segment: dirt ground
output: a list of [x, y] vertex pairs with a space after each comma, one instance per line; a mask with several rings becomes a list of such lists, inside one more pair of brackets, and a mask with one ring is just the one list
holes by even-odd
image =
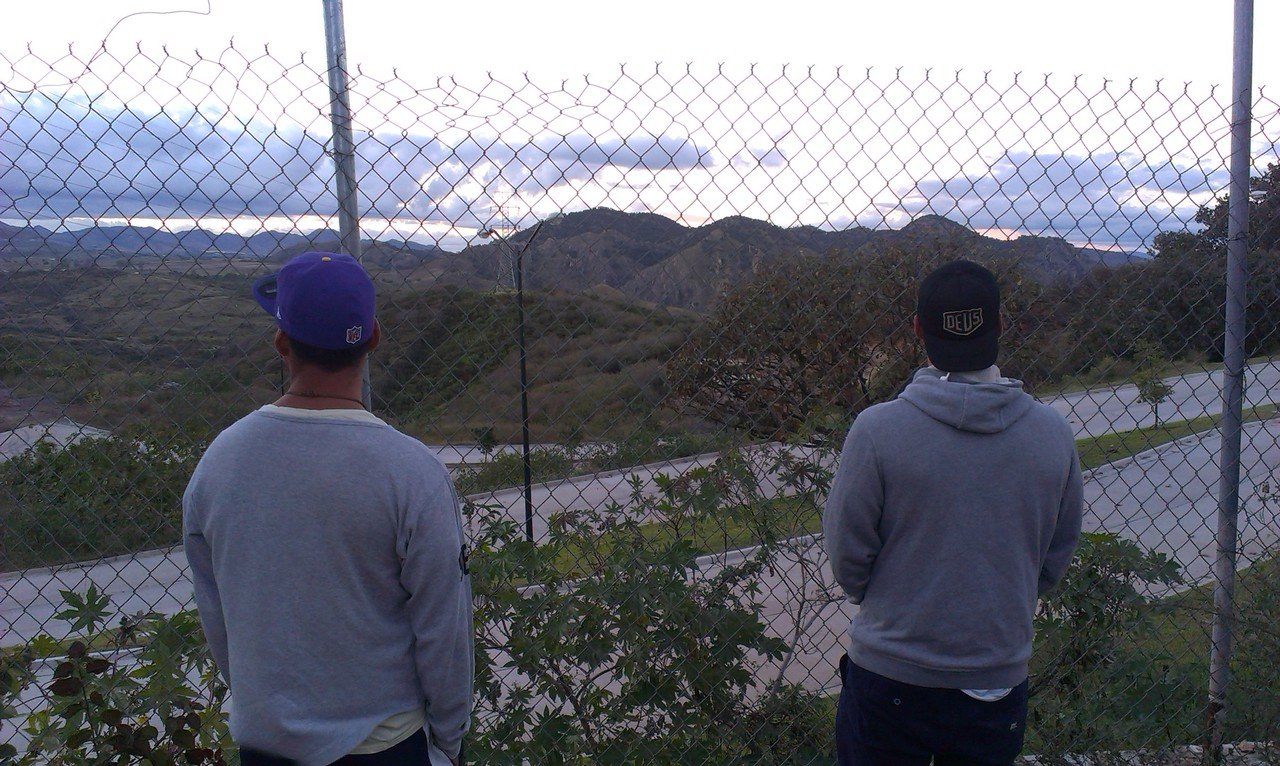
[[50, 422], [62, 417], [62, 413], [55, 402], [42, 398], [16, 397], [4, 383], [0, 381], [0, 431], [6, 431], [25, 426]]

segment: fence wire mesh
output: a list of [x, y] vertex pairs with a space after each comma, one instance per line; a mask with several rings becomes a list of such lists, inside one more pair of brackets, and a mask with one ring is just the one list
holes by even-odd
[[[917, 283], [934, 265], [959, 256], [981, 261], [1001, 276], [1006, 324], [1001, 369], [1069, 418], [1086, 472], [1086, 539], [1065, 585], [1043, 601], [1037, 621], [1027, 751], [1044, 763], [1158, 762], [1204, 740], [1221, 404], [1228, 89], [1159, 82], [941, 71], [657, 65], [556, 82], [520, 77], [420, 83], [353, 70], [351, 85], [363, 261], [377, 283], [385, 343], [370, 360], [375, 413], [438, 450], [465, 498], [477, 612], [477, 705], [468, 753], [480, 763], [831, 763], [836, 664], [852, 612], [826, 565], [818, 521], [845, 429], [861, 409], [893, 397], [924, 358], [910, 331]], [[89, 762], [111, 751], [156, 762], [234, 760], [223, 717], [227, 697], [202, 645], [180, 538], [180, 497], [195, 462], [215, 433], [279, 394], [286, 380], [248, 285], [296, 253], [338, 247], [326, 71], [314, 63], [231, 46], [214, 57], [149, 48], [0, 55], [0, 455], [3, 656], [0, 756], [21, 762]], [[1256, 104], [1237, 621], [1227, 738], [1239, 762], [1280, 763], [1280, 568], [1278, 528], [1280, 243], [1276, 102], [1259, 89]], [[526, 542], [520, 398], [528, 393], [533, 543]], [[519, 376], [518, 300], [527, 322], [527, 383]]]

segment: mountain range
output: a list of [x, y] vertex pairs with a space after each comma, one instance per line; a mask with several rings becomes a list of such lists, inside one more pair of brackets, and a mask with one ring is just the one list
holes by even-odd
[[[245, 237], [230, 231], [217, 234], [198, 228], [177, 232], [154, 228], [124, 225], [110, 226], [92, 226], [75, 230], [55, 232], [43, 226], [20, 227], [0, 222], [0, 259], [24, 258], [57, 259], [73, 263], [91, 259], [98, 265], [107, 265], [123, 259], [137, 265], [138, 258], [202, 258], [219, 257], [272, 262], [309, 249], [333, 249], [339, 246], [340, 234], [324, 228], [305, 234], [292, 232], [262, 231]], [[361, 240], [364, 249], [374, 264], [386, 267], [415, 267], [443, 252], [433, 246], [397, 240]]]
[[[471, 246], [453, 254], [431, 245], [395, 240], [362, 240], [362, 258], [369, 266], [423, 274], [436, 281], [476, 288], [510, 285], [515, 252], [528, 245], [524, 255], [526, 285], [535, 288], [553, 287], [573, 291], [604, 289], [635, 300], [706, 311], [719, 295], [758, 270], [797, 257], [847, 253], [856, 256], [928, 251], [951, 252], [982, 261], [1008, 260], [1031, 278], [1043, 282], [1078, 280], [1094, 269], [1143, 260], [1146, 256], [1076, 247], [1057, 237], [1024, 236], [1012, 239], [989, 238], [939, 215], [922, 216], [899, 230], [852, 228], [833, 232], [812, 226], [780, 227], [765, 221], [736, 216], [691, 228], [660, 215], [598, 208], [549, 218], [530, 245], [533, 228], [515, 232], [504, 241]], [[153, 258], [231, 258], [275, 264], [308, 249], [333, 249], [339, 246], [339, 233], [323, 229], [306, 234], [266, 231], [247, 236], [194, 229], [180, 232], [133, 226], [95, 226], [73, 231], [54, 232], [42, 226], [21, 227], [0, 223], [0, 265], [18, 257], [33, 265], [127, 265], [135, 268]]]
[[[1057, 237], [1024, 236], [1007, 240], [984, 236], [941, 216], [922, 216], [898, 231], [857, 227], [833, 232], [810, 226], [785, 228], [760, 220], [733, 216], [699, 227], [687, 227], [657, 214], [622, 212], [600, 208], [549, 219], [524, 255], [526, 285], [582, 290], [604, 285], [634, 299], [706, 311], [720, 294], [762, 268], [781, 264], [798, 256], [823, 256], [842, 252], [856, 257], [907, 252], [947, 252], [981, 261], [1010, 261], [1029, 277], [1044, 283], [1079, 280], [1096, 268], [1145, 261], [1144, 255], [1076, 247]], [[469, 247], [453, 257], [450, 270], [456, 278], [469, 271], [482, 280], [510, 284], [510, 277], [500, 270], [510, 268], [511, 254], [528, 243], [532, 228], [513, 234], [508, 242]]]

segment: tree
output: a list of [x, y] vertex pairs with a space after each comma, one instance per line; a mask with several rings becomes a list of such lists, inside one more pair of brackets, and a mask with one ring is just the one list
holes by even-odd
[[[1201, 206], [1193, 220], [1204, 228], [1198, 232], [1161, 232], [1154, 240], [1153, 252], [1157, 257], [1180, 256], [1191, 254], [1225, 254], [1228, 236], [1229, 218], [1229, 194], [1224, 194], [1209, 205]], [[1280, 164], [1269, 164], [1263, 175], [1250, 177], [1249, 222], [1248, 243], [1251, 251], [1276, 249], [1280, 242]]]
[[493, 453], [498, 444], [494, 428], [491, 426], [484, 426], [486, 427], [473, 429], [473, 435], [476, 441], [477, 446], [481, 453], [487, 457]]
[[725, 294], [696, 336], [668, 365], [667, 372], [676, 400], [716, 422], [739, 428], [758, 438], [781, 439], [804, 430], [844, 429], [852, 416], [874, 402], [892, 396], [912, 369], [924, 361], [911, 331], [916, 285], [925, 261], [920, 258], [898, 253], [864, 260], [847, 256], [804, 257], [760, 271], [754, 278]]
[[1204, 246], [1203, 240], [1194, 232], [1178, 230], [1179, 231], [1162, 231], [1155, 235], [1151, 249], [1152, 256], [1156, 258], [1164, 258], [1177, 257], [1202, 250]]
[[1139, 401], [1151, 406], [1156, 426], [1160, 426], [1159, 405], [1164, 402], [1173, 391], [1172, 387], [1163, 380], [1163, 371], [1168, 365], [1159, 347], [1148, 340], [1142, 340], [1136, 345], [1135, 356], [1139, 368], [1134, 381], [1137, 387]]

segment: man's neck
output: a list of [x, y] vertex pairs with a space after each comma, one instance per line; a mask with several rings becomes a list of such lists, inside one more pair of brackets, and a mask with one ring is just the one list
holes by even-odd
[[999, 382], [1003, 379], [998, 366], [993, 365], [982, 370], [963, 372], [952, 372], [944, 374], [944, 379], [957, 382], [980, 383], [988, 383]]
[[293, 375], [285, 393], [274, 403], [278, 406], [305, 409], [363, 409], [362, 395], [362, 377], [358, 369], [354, 375], [349, 373], [326, 373], [308, 370], [302, 373]]

